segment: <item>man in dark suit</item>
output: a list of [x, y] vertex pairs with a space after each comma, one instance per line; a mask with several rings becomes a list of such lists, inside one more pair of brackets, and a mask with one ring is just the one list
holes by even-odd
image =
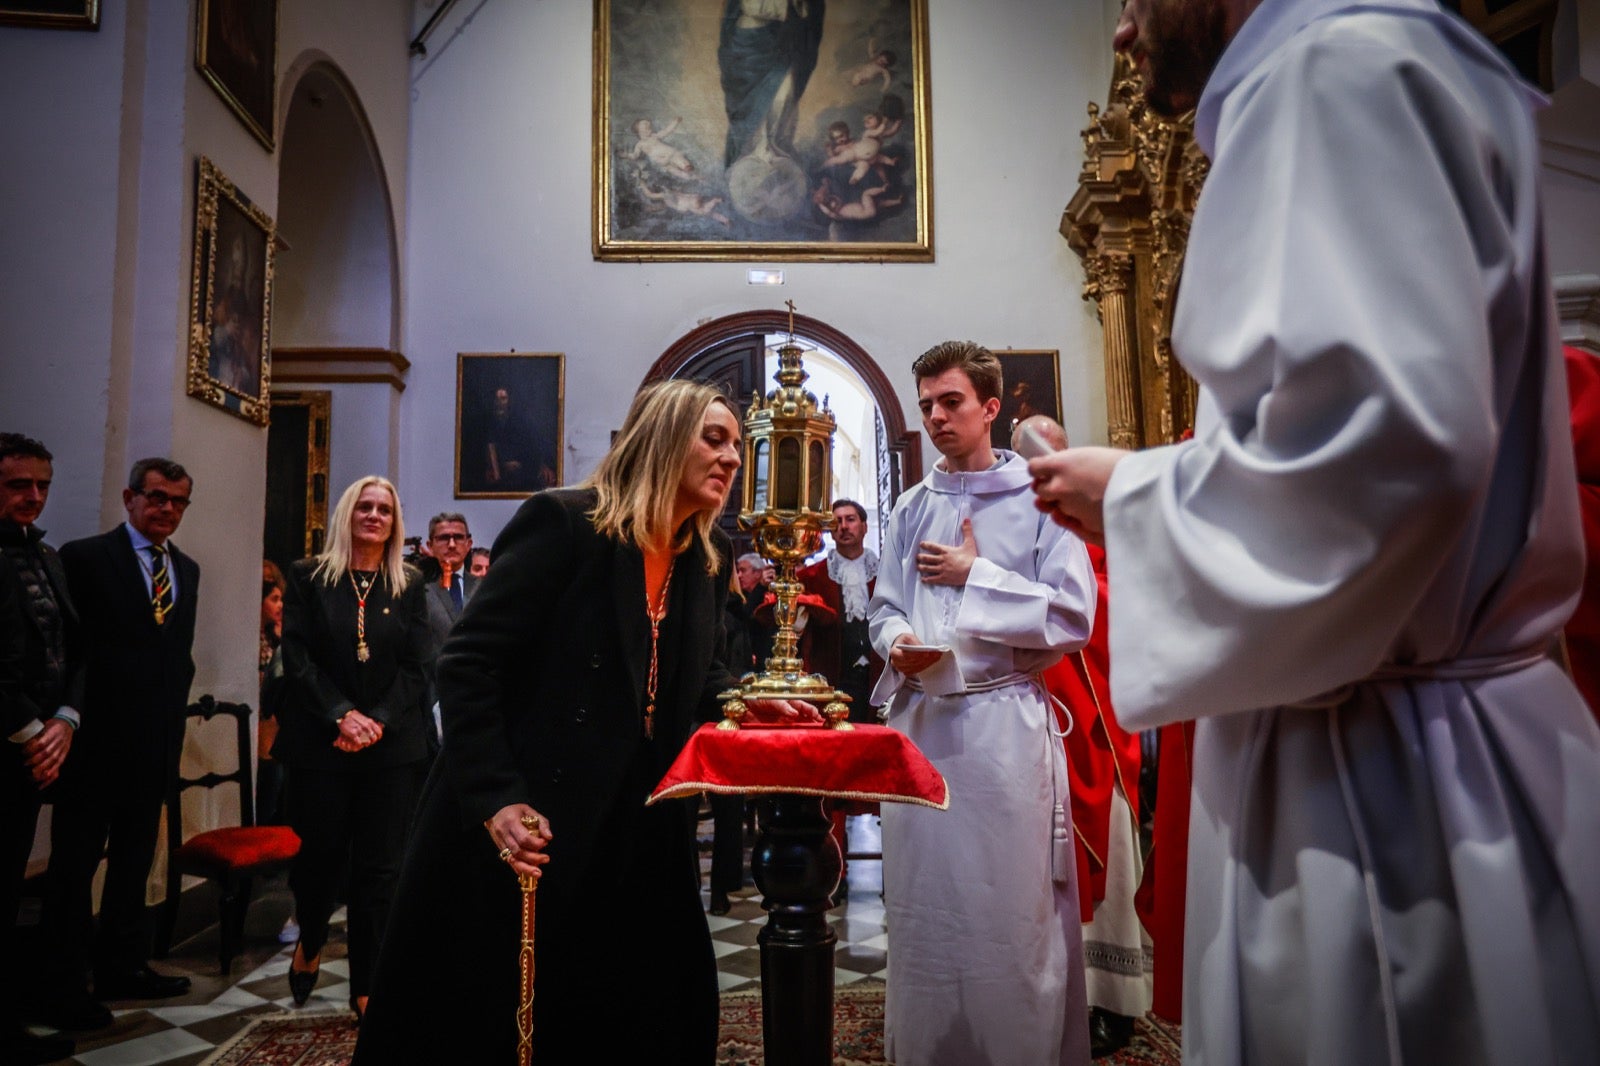
[[[169, 542], [190, 503], [193, 480], [181, 465], [162, 457], [135, 462], [123, 498], [128, 521], [106, 533], [65, 544], [61, 550], [72, 597], [82, 619], [87, 645], [85, 722], [75, 758], [64, 776], [55, 809], [45, 923], [57, 954], [58, 976], [66, 987], [81, 988], [86, 963], [93, 962], [95, 994], [99, 1000], [162, 998], [187, 992], [188, 978], [163, 975], [149, 968], [150, 932], [145, 897], [164, 799], [176, 779], [189, 690], [195, 668], [191, 654], [200, 574], [197, 564]], [[91, 946], [91, 883], [102, 853], [108, 861], [97, 934]]]
[[[0, 891], [0, 1061], [10, 1064], [47, 1063], [73, 1054], [73, 1041], [57, 1036], [37, 1037], [24, 1030], [19, 1016], [20, 996], [31, 989], [23, 976], [29, 972], [17, 950], [16, 923], [20, 896], [44, 790], [55, 782], [71, 749], [83, 700], [82, 658], [77, 643], [77, 623], [64, 572], [55, 551], [43, 542], [43, 532], [34, 525], [45, 505], [53, 475], [52, 454], [39, 442], [15, 433], [0, 433], [0, 738]], [[111, 1023], [110, 1012], [89, 1000], [90, 1014], [76, 1020], [90, 1023], [86, 1027]]]
[[[479, 578], [469, 573], [468, 561], [473, 549], [472, 539], [465, 517], [459, 513], [445, 512], [435, 516], [429, 521], [428, 548], [439, 569], [439, 575], [429, 579], [426, 587], [430, 636], [430, 652], [426, 667], [429, 680], [428, 708], [432, 708], [438, 699], [432, 688], [434, 664], [450, 630], [466, 602], [477, 589]], [[437, 720], [434, 733], [437, 739]]]

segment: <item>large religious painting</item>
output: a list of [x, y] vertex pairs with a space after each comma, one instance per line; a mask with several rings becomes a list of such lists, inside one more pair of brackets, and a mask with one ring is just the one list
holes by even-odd
[[991, 443], [993, 447], [1010, 449], [1012, 431], [1018, 421], [1036, 414], [1047, 415], [1059, 423], [1062, 419], [1058, 352], [1054, 350], [1008, 350], [993, 350], [1002, 367], [1003, 386], [1000, 414], [991, 425]]
[[269, 421], [270, 348], [269, 344], [275, 227], [273, 220], [241, 193], [207, 158], [198, 162], [188, 375], [188, 394], [263, 426]]
[[564, 356], [559, 353], [458, 353], [455, 488], [456, 498], [520, 498], [562, 483], [562, 453], [564, 393]]
[[274, 147], [278, 0], [197, 0], [196, 68], [269, 153]]
[[927, 0], [596, 0], [593, 254], [601, 260], [932, 260]]
[[19, 25], [67, 29], [97, 30], [99, 23], [99, 0], [0, 0], [0, 25]]

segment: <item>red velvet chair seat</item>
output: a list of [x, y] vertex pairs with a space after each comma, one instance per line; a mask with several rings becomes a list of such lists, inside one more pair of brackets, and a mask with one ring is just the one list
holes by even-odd
[[173, 860], [178, 869], [204, 876], [214, 876], [229, 872], [244, 872], [268, 865], [286, 863], [298, 854], [301, 839], [287, 826], [241, 826], [220, 828], [201, 833], [189, 839], [174, 852]]

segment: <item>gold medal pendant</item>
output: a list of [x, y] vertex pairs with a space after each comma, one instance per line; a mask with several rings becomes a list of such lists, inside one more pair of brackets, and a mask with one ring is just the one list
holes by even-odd
[[367, 644], [363, 640], [357, 645], [356, 657], [359, 662], [366, 663], [370, 658], [370, 652]]

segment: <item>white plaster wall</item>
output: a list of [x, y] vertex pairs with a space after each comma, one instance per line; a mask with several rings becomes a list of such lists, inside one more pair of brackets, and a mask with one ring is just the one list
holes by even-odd
[[1553, 93], [1552, 106], [1538, 117], [1544, 163], [1543, 171], [1547, 235], [1552, 273], [1600, 273], [1600, 71], [1596, 71], [1596, 80], [1576, 79]]
[[[874, 356], [900, 391], [910, 425], [918, 425], [908, 368], [914, 356], [938, 340], [966, 336], [995, 347], [1060, 348], [1066, 426], [1076, 440], [1104, 440], [1105, 423], [1099, 328], [1091, 307], [1080, 300], [1081, 268], [1056, 228], [1077, 181], [1085, 103], [1105, 96], [1109, 70], [1110, 15], [1104, 0], [930, 0], [935, 263], [929, 264], [635, 264], [595, 262], [591, 253], [591, 4], [574, 2], [466, 5], [443, 21], [426, 58], [415, 60], [408, 223], [406, 352], [413, 364], [404, 401], [403, 490], [409, 498], [446, 498], [452, 482], [456, 352], [511, 349], [566, 352], [566, 477], [574, 482], [592, 470], [651, 363], [675, 340], [708, 318], [795, 300], [802, 312], [838, 327]], [[482, 543], [510, 517], [514, 501], [458, 501]], [[746, 285], [747, 265], [781, 265], [788, 283], [777, 290]]]
[[56, 543], [95, 532], [100, 523], [100, 484], [106, 437], [120, 168], [118, 156], [127, 8], [105, 4], [98, 33], [0, 27], [0, 116], [9, 164], [0, 169], [0, 387], [0, 427], [43, 439], [55, 455], [55, 486], [41, 522]]

